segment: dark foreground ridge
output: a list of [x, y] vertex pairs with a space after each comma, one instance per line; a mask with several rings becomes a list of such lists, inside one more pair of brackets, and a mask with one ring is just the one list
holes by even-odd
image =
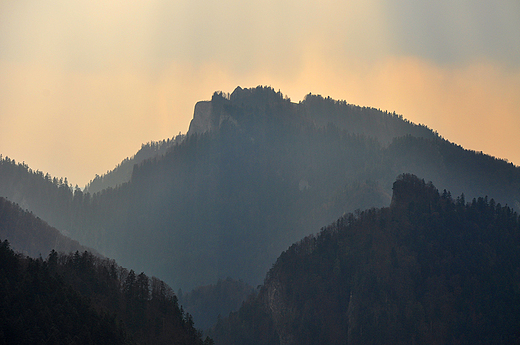
[[518, 284], [520, 272], [520, 223], [518, 215], [513, 210], [485, 197], [466, 202], [463, 196], [453, 199], [449, 192], [440, 193], [433, 185], [410, 174], [400, 175], [394, 184], [392, 206], [345, 215], [322, 230], [317, 236], [309, 236], [293, 245], [280, 256], [268, 274], [258, 295], [247, 301], [239, 311], [220, 321], [211, 332], [217, 344], [497, 344], [518, 343], [520, 327], [520, 289]]
[[46, 260], [29, 258], [16, 253], [10, 247], [7, 241], [0, 242], [0, 344], [142, 344], [180, 344], [207, 345], [213, 342], [208, 338], [202, 341], [200, 332], [193, 327], [193, 320], [189, 314], [185, 314], [179, 306], [175, 295], [165, 283], [155, 278], [149, 278], [143, 273], [138, 275], [115, 264], [114, 260], [102, 259], [87, 252], [64, 255], [52, 251]]

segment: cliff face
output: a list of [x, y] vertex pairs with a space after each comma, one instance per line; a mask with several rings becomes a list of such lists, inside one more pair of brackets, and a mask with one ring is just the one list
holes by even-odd
[[186, 135], [190, 135], [195, 133], [200, 134], [213, 129], [211, 125], [212, 105], [211, 101], [198, 101], [195, 106], [193, 118], [190, 123], [189, 129]]
[[280, 345], [294, 344], [295, 340], [289, 326], [290, 326], [292, 306], [287, 304], [285, 287], [277, 277], [273, 277], [265, 287], [263, 302], [266, 307], [267, 311], [271, 316], [275, 328], [276, 328], [279, 339]]
[[225, 99], [215, 100], [215, 96], [211, 101], [201, 101], [196, 104], [194, 111], [194, 115], [189, 127], [187, 134], [188, 136], [192, 134], [200, 134], [221, 128], [222, 124], [225, 122], [234, 126], [238, 126], [237, 120], [227, 112], [222, 103], [228, 101]]
[[187, 135], [198, 134], [219, 129], [225, 123], [228, 125], [239, 126], [243, 129], [250, 130], [253, 128], [263, 127], [272, 120], [279, 121], [287, 115], [287, 105], [290, 109], [293, 104], [280, 93], [270, 88], [259, 87], [251, 89], [244, 89], [237, 87], [229, 96], [219, 92], [213, 94], [211, 101], [201, 101], [196, 104], [194, 110], [194, 115], [189, 127]]

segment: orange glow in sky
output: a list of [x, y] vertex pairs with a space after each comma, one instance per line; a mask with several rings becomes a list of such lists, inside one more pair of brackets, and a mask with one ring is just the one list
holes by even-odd
[[289, 0], [275, 1], [200, 0], [102, 1], [29, 0], [24, 2], [7, 0], [0, 2], [0, 154], [25, 162], [32, 168], [41, 170], [83, 186], [97, 174], [102, 174], [139, 149], [142, 143], [164, 139], [186, 132], [197, 101], [210, 98], [215, 90], [230, 92], [237, 86], [246, 87], [269, 85], [297, 102], [310, 92], [361, 105], [397, 112], [413, 122], [425, 124], [447, 139], [470, 149], [484, 152], [520, 164], [520, 37], [520, 2], [504, 0], [471, 2], [455, 0], [426, 3], [408, 0], [302, 1]]

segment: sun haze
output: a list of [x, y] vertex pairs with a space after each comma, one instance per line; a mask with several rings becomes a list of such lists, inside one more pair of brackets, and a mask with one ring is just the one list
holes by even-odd
[[215, 90], [230, 92], [237, 86], [271, 85], [297, 102], [310, 92], [361, 105], [397, 112], [413, 122], [425, 124], [449, 140], [470, 149], [484, 152], [520, 164], [519, 138], [520, 116], [520, 2], [507, 0], [470, 2], [461, 0], [426, 3], [408, 0], [294, 1], [181, 0], [172, 2], [163, 0], [140, 1], [90, 0], [10, 1], [0, 1], [0, 153], [56, 176], [66, 176], [71, 183], [83, 186], [97, 174], [102, 174], [136, 151], [142, 143], [168, 138], [187, 130], [195, 102], [210, 98]]

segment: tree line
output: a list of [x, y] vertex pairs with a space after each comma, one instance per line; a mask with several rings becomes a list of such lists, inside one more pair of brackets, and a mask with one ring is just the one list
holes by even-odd
[[0, 291], [2, 292], [0, 320], [0, 344], [7, 344], [146, 344], [212, 344], [212, 339], [202, 340], [200, 332], [193, 327], [193, 318], [184, 312], [171, 288], [162, 281], [154, 277], [150, 278], [143, 273], [137, 274], [132, 270], [128, 270], [117, 265], [114, 260], [98, 257], [86, 251], [66, 254], [51, 251], [46, 259], [26, 257], [13, 251], [7, 241], [0, 241]]
[[458, 343], [465, 344], [518, 343], [520, 336], [520, 290], [517, 285], [520, 263], [520, 218], [514, 210], [486, 197], [477, 197], [466, 203], [464, 195], [454, 198], [445, 189], [441, 194], [432, 184], [407, 173], [394, 182], [391, 207], [369, 209], [345, 215], [316, 234], [306, 237], [282, 253], [267, 275], [258, 295], [245, 302], [241, 309], [220, 320], [210, 333], [217, 344], [373, 344], [388, 343], [411, 344], [435, 344]]

